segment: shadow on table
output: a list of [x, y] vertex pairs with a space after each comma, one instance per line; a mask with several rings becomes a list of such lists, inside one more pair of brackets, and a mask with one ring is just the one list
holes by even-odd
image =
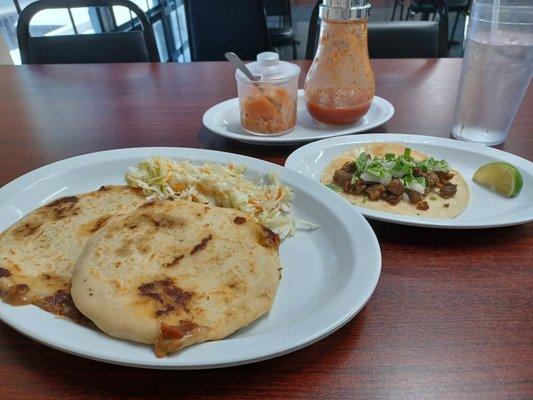
[[[527, 240], [529, 230], [533, 229], [533, 224], [527, 224], [505, 227], [485, 229], [446, 229], [426, 228], [396, 224], [378, 221], [369, 220], [380, 242], [389, 245], [398, 245], [402, 246], [415, 247], [425, 251], [432, 247], [444, 249], [462, 248], [464, 249], [485, 247], [489, 250], [491, 246], [500, 247], [504, 249], [511, 244], [516, 245], [517, 241]], [[422, 239], [421, 232], [424, 236]]]
[[[309, 142], [304, 142], [285, 145], [271, 145], [244, 143], [218, 135], [203, 127], [198, 131], [197, 138], [206, 149], [235, 153], [266, 160], [281, 165], [283, 165], [286, 158], [294, 151]], [[386, 123], [369, 131], [364, 133], [389, 133]]]
[[272, 145], [250, 144], [241, 142], [217, 135], [204, 127], [199, 130], [197, 135], [198, 139], [203, 145], [207, 149], [235, 153], [257, 158], [260, 158], [283, 166], [285, 158], [289, 156], [294, 150], [302, 145], [303, 143], [291, 145]]
[[[151, 370], [125, 367], [107, 364], [76, 357], [51, 349], [22, 336], [8, 328], [0, 331], [9, 334], [0, 338], [0, 342], [7, 343], [0, 358], [0, 364], [12, 359], [13, 368], [26, 370], [25, 376], [32, 378], [32, 390], [46, 398], [163, 399], [207, 395], [217, 398], [257, 398], [264, 389], [267, 393], [279, 392], [271, 398], [282, 397], [288, 386], [281, 384], [288, 379], [295, 383], [290, 386], [291, 394], [308, 393], [310, 389], [304, 379], [294, 379], [290, 374], [296, 374], [303, 377], [312, 373], [314, 390], [324, 390], [330, 382], [320, 382], [335, 376], [335, 370], [346, 370], [348, 363], [353, 364], [353, 358], [363, 332], [366, 313], [364, 308], [355, 319], [351, 321], [343, 328], [324, 339], [304, 349], [273, 359], [253, 364], [221, 369], [188, 371]], [[322, 370], [327, 365], [327, 371]]]

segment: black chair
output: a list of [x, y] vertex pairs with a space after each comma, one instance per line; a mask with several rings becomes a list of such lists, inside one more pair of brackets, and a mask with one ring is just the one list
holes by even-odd
[[231, 50], [245, 60], [255, 60], [257, 54], [262, 52], [272, 50], [268, 34], [264, 9], [262, 0], [184, 0], [187, 23], [188, 35], [192, 61], [214, 61], [225, 60], [224, 53]]
[[413, 19], [415, 14], [421, 14], [421, 20], [428, 21], [432, 15], [434, 20], [436, 13], [436, 8], [433, 0], [412, 0], [407, 10], [406, 20]]
[[369, 23], [368, 31], [368, 40], [369, 54], [370, 58], [435, 58], [439, 57], [439, 23], [436, 21], [396, 21], [394, 22], [375, 22]]
[[265, 11], [267, 17], [274, 17], [272, 18], [278, 21], [277, 26], [267, 26], [268, 32], [272, 47], [292, 46], [293, 54], [293, 59], [297, 59], [297, 50], [296, 45], [300, 43], [295, 39], [293, 30], [290, 0], [264, 0]]
[[395, 19], [396, 11], [399, 6], [399, 20], [403, 20], [404, 19], [404, 15], [405, 0], [395, 0], [391, 17], [391, 21], [394, 21]]
[[[17, 27], [17, 33], [22, 64], [46, 64], [99, 63], [141, 62], [159, 62], [156, 43], [151, 25], [143, 11], [136, 5], [128, 0], [39, 0], [27, 6], [20, 14]], [[127, 8], [136, 15], [143, 30], [137, 30], [126, 32], [111, 32], [91, 34], [32, 37], [29, 32], [30, 22], [34, 15], [42, 10], [84, 7], [109, 7], [111, 6], [122, 6]]]
[[[432, 15], [434, 19], [438, 12], [437, 8], [438, 6], [434, 0], [413, 0], [407, 10], [407, 19], [412, 18], [413, 14], [422, 13], [422, 20], [428, 20], [430, 15]], [[455, 19], [450, 37], [451, 42], [454, 38], [456, 29], [458, 24], [459, 18], [461, 14], [465, 16], [469, 13], [471, 2], [471, 0], [447, 0], [445, 1], [448, 13], [456, 13]]]
[[[374, 58], [429, 58], [444, 57], [448, 52], [447, 29], [448, 19], [445, 5], [441, 0], [436, 10], [439, 17], [439, 21], [405, 21], [383, 22], [368, 22], [368, 37], [369, 57]], [[312, 11], [309, 27], [306, 52], [306, 59], [312, 59], [316, 51], [318, 41], [319, 25], [318, 10], [322, 0], [319, 0]]]
[[453, 12], [457, 14], [456, 15], [451, 34], [450, 39], [452, 42], [454, 39], [455, 33], [458, 23], [459, 18], [461, 14], [466, 18], [470, 11], [471, 4], [471, 0], [448, 0], [447, 2], [448, 10], [448, 14]]

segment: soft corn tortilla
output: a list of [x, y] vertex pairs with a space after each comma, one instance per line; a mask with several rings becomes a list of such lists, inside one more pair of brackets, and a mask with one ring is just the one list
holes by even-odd
[[185, 201], [174, 200], [148, 202], [128, 215], [114, 219], [90, 239], [77, 262], [72, 280], [72, 296], [76, 306], [104, 332], [114, 337], [155, 345], [156, 356], [163, 356], [195, 343], [224, 338], [238, 329], [247, 325], [270, 310], [280, 280], [279, 236], [256, 222], [250, 215], [236, 210], [216, 207]]
[[106, 186], [96, 191], [75, 196], [64, 197], [53, 201], [30, 213], [0, 234], [0, 296], [8, 303], [17, 305], [33, 303], [53, 313], [79, 319], [80, 315], [73, 306], [70, 296], [70, 283], [73, 267], [86, 242], [94, 233], [103, 228], [112, 214], [131, 212], [146, 201], [139, 191], [125, 186]]
[[[457, 186], [457, 192], [455, 196], [446, 200], [437, 194], [430, 194], [425, 198], [430, 208], [427, 210], [420, 210], [414, 205], [402, 200], [398, 205], [392, 205], [383, 200], [373, 201], [368, 200], [367, 196], [350, 194], [340, 191], [338, 193], [350, 202], [358, 206], [370, 209], [404, 215], [433, 217], [434, 218], [453, 218], [462, 213], [468, 204], [470, 194], [468, 185], [462, 176], [455, 170], [450, 171], [456, 175], [449, 181]], [[336, 170], [342, 167], [345, 162], [353, 161], [363, 152], [376, 156], [382, 157], [388, 153], [392, 153], [396, 155], [400, 155], [404, 153], [405, 147], [401, 145], [392, 143], [377, 143], [356, 147], [343, 154], [332, 161], [326, 168], [323, 173], [321, 181], [324, 184], [334, 184], [333, 180], [333, 176]], [[428, 158], [428, 156], [411, 148], [411, 156], [416, 160], [422, 160]], [[430, 196], [436, 197], [431, 201]], [[444, 204], [450, 204], [446, 208]]]

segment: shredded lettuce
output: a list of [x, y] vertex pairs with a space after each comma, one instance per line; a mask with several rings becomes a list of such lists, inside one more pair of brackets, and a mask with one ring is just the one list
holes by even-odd
[[131, 186], [141, 189], [148, 200], [174, 198], [240, 210], [248, 213], [255, 217], [257, 221], [277, 233], [281, 239], [294, 235], [298, 225], [298, 229], [313, 229], [318, 227], [311, 223], [294, 219], [289, 215], [292, 206], [293, 190], [288, 186], [281, 184], [277, 173], [270, 173], [253, 182], [245, 177], [246, 165], [223, 165], [210, 163], [196, 164], [186, 161], [177, 162], [164, 157], [155, 156], [145, 160], [130, 168], [125, 175], [126, 182]]

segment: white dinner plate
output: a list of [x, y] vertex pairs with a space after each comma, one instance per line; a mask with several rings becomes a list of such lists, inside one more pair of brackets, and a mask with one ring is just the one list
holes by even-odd
[[[437, 137], [402, 134], [367, 134], [362, 135], [327, 139], [305, 145], [292, 153], [286, 161], [285, 166], [319, 183], [324, 168], [335, 158], [355, 146], [368, 143], [385, 142], [397, 143], [419, 150], [427, 155], [446, 160], [451, 164], [452, 168], [458, 170], [465, 179], [470, 189], [470, 201], [463, 213], [452, 219], [433, 218], [420, 216], [407, 216], [353, 206], [368, 218], [401, 224], [430, 227], [463, 229], [486, 228], [521, 224], [533, 221], [533, 163], [522, 158], [503, 151], [477, 144]], [[482, 187], [472, 181], [473, 174], [481, 166], [494, 161], [506, 161], [519, 169], [524, 179], [523, 188], [520, 194], [514, 198], [505, 198]]]
[[310, 231], [299, 231], [281, 244], [280, 253], [283, 274], [272, 309], [268, 314], [224, 340], [208, 342], [187, 348], [166, 358], [155, 358], [152, 347], [112, 338], [98, 331], [55, 316], [32, 305], [14, 307], [0, 301], [0, 318], [20, 332], [51, 347], [92, 359], [130, 366], [170, 369], [190, 369], [223, 367], [264, 360], [299, 349], [323, 338], [342, 326], [358, 313], [372, 295], [380, 274], [381, 264], [380, 249], [375, 234], [362, 215], [354, 211], [350, 204], [319, 184], [285, 168], [264, 161], [229, 153], [183, 148], [158, 148], [154, 147], [113, 150], [84, 155], [63, 160], [38, 169], [15, 180], [0, 189], [0, 230], [5, 229], [24, 215], [55, 198], [95, 190], [105, 184], [122, 184], [127, 168], [152, 155], [162, 155], [178, 160], [190, 160], [194, 162], [243, 163], [248, 166], [248, 177], [254, 178], [271, 171], [279, 172], [282, 183], [292, 186], [294, 193], [293, 215], [319, 224], [320, 228]]
[[307, 142], [342, 135], [364, 132], [379, 126], [391, 119], [394, 113], [394, 108], [390, 102], [376, 95], [367, 114], [357, 122], [351, 125], [335, 127], [326, 127], [315, 123], [305, 107], [304, 92], [301, 88], [298, 92], [297, 117], [297, 124], [294, 130], [286, 134], [277, 136], [259, 136], [250, 134], [244, 131], [240, 123], [240, 115], [238, 97], [220, 103], [210, 108], [203, 116], [203, 123], [206, 128], [219, 135], [243, 142], [257, 144], [284, 145], [292, 143]]

